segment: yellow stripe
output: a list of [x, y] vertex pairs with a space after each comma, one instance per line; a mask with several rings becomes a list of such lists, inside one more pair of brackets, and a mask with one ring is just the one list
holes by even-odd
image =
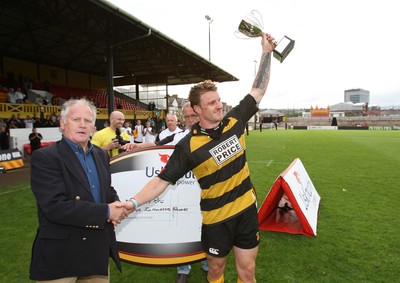
[[210, 199], [214, 198], [219, 197], [230, 191], [236, 187], [241, 184], [242, 181], [248, 177], [250, 173], [248, 168], [247, 163], [246, 163], [242, 170], [237, 173], [230, 178], [223, 182], [218, 183], [214, 184], [208, 189], [203, 189], [201, 193], [201, 198], [204, 199]]
[[205, 259], [206, 255], [204, 253], [176, 258], [163, 258], [143, 257], [131, 255], [130, 255], [119, 252], [119, 257], [124, 260], [131, 262], [146, 264], [157, 265], [164, 265], [179, 264]]
[[255, 197], [251, 189], [242, 196], [238, 198], [233, 202], [225, 205], [221, 208], [216, 210], [208, 211], [202, 211], [203, 219], [203, 224], [213, 224], [230, 217], [235, 215], [251, 205], [255, 202]]
[[205, 135], [198, 135], [200, 136], [195, 136], [195, 137], [190, 139], [190, 151], [193, 152], [198, 149], [210, 142], [212, 141], [212, 139]]

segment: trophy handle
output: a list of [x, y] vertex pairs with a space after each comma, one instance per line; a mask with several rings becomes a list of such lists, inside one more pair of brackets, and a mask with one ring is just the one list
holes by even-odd
[[[257, 10], [253, 10], [249, 13], [253, 16], [253, 21], [255, 21], [256, 22], [258, 27], [264, 28], [263, 19], [263, 18], [259, 11]], [[274, 49], [278, 44], [279, 43], [275, 40], [271, 40], [273, 41], [268, 41], [273, 45]]]
[[263, 20], [262, 16], [258, 10], [253, 10], [249, 13], [253, 16], [253, 21], [254, 21], [258, 24], [256, 25], [262, 29], [264, 28]]

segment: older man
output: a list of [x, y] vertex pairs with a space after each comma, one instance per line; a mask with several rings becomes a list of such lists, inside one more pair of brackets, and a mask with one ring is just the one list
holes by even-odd
[[109, 166], [109, 158], [105, 151], [91, 144], [89, 140], [94, 130], [96, 114], [96, 108], [85, 99], [67, 101], [63, 106], [61, 114], [60, 127], [62, 131], [62, 139], [53, 145], [34, 151], [31, 160], [31, 188], [36, 198], [39, 227], [33, 244], [30, 271], [30, 280], [59, 283], [74, 282], [109, 282], [109, 257], [112, 257], [117, 267], [121, 271], [121, 266], [118, 253], [114, 226], [127, 216], [127, 210], [117, 206], [119, 199], [117, 194], [111, 185], [111, 176]]
[[177, 116], [174, 114], [167, 114], [166, 117], [166, 122], [167, 128], [159, 133], [159, 134], [156, 139], [156, 141], [159, 141], [171, 135], [179, 132], [182, 131], [177, 125], [178, 125], [178, 123]]
[[107, 151], [107, 152], [111, 158], [119, 154], [121, 149], [124, 144], [130, 142], [130, 136], [125, 132], [120, 130], [123, 125], [125, 121], [123, 112], [117, 111], [113, 111], [110, 115], [110, 125], [107, 127], [95, 133], [92, 138], [92, 143], [98, 146]]

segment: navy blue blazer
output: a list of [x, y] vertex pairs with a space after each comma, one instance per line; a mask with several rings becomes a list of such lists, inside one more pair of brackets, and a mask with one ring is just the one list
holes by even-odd
[[48, 280], [67, 277], [98, 275], [107, 275], [110, 255], [121, 272], [121, 267], [113, 224], [107, 221], [108, 204], [120, 199], [111, 184], [111, 176], [109, 166], [109, 158], [106, 152], [101, 148], [94, 146], [93, 154], [99, 177], [101, 189], [102, 203], [96, 203], [92, 195], [87, 177], [80, 162], [71, 148], [64, 139], [52, 145], [33, 152], [31, 159], [31, 187], [37, 201], [39, 227], [33, 244], [30, 271], [30, 280]]

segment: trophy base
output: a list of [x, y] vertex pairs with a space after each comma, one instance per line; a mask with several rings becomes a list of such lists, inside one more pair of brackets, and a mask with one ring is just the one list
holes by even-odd
[[284, 36], [279, 42], [273, 51], [273, 56], [282, 63], [292, 50], [294, 47], [295, 41], [286, 36]]

